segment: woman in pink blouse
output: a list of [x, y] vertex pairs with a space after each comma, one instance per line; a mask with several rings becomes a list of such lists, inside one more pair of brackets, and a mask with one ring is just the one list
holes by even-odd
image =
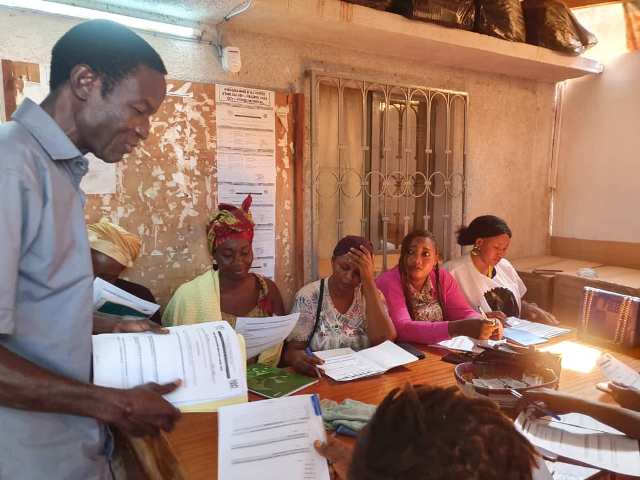
[[432, 344], [460, 335], [481, 339], [495, 337], [502, 338], [502, 324], [494, 319], [490, 322], [481, 319], [479, 313], [470, 307], [454, 279], [446, 270], [439, 268], [437, 246], [431, 233], [423, 230], [418, 230], [409, 234], [403, 239], [398, 266], [380, 275], [376, 281], [378, 288], [385, 296], [390, 316], [396, 328], [398, 340], [402, 341], [426, 344]]

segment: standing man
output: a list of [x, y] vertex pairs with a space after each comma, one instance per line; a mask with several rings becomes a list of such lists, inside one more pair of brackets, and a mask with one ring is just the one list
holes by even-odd
[[[160, 57], [147, 42], [126, 27], [108, 21], [90, 21], [77, 25], [59, 39], [52, 51], [50, 93], [40, 106], [26, 99], [9, 122], [0, 127], [0, 249], [3, 258], [0, 273], [0, 479], [109, 480], [110, 436], [104, 427], [107, 423], [133, 435], [148, 435], [172, 428], [180, 413], [161, 396], [178, 388], [179, 382], [163, 385], [149, 384], [126, 391], [91, 385], [92, 268], [83, 210], [84, 198], [78, 184], [88, 168], [83, 154], [90, 152], [108, 163], [118, 162], [149, 134], [149, 118], [164, 101], [166, 69]], [[131, 325], [136, 330], [152, 328], [139, 322]], [[99, 331], [109, 331], [109, 325], [102, 325]]]

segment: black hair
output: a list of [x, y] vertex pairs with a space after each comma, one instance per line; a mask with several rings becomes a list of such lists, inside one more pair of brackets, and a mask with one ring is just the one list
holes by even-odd
[[407, 479], [440, 480], [458, 479], [473, 480], [532, 480], [532, 467], [542, 461], [531, 444], [515, 427], [512, 421], [502, 413], [495, 403], [485, 398], [467, 398], [455, 387], [444, 388], [418, 385], [414, 387], [408, 385], [403, 389], [394, 389], [383, 400], [368, 424], [359, 435], [347, 477], [353, 480], [394, 480]]
[[[415, 320], [415, 315], [408, 290], [408, 283], [406, 265], [406, 260], [412, 241], [417, 238], [421, 238], [430, 239], [438, 252], [438, 247], [435, 239], [432, 233], [426, 230], [414, 230], [405, 236], [401, 244], [401, 250], [398, 265], [401, 277], [404, 296], [406, 305], [411, 318]], [[445, 312], [441, 294], [439, 267], [438, 261], [434, 267], [436, 282], [435, 284], [436, 298], [444, 316]]]
[[457, 231], [457, 243], [462, 246], [475, 244], [477, 238], [486, 238], [506, 234], [511, 238], [513, 234], [505, 221], [497, 216], [489, 215], [484, 215], [475, 218], [467, 227], [463, 226]]
[[102, 97], [110, 93], [117, 83], [130, 74], [142, 64], [164, 75], [168, 74], [166, 68], [159, 54], [141, 37], [127, 27], [112, 21], [102, 20], [91, 20], [76, 25], [64, 34], [55, 44], [52, 51], [50, 82], [50, 91], [54, 92], [69, 80], [73, 68], [78, 65], [87, 65], [102, 78]]

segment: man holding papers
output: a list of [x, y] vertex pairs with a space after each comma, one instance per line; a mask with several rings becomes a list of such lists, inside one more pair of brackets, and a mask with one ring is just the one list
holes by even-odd
[[89, 162], [82, 155], [91, 152], [109, 164], [119, 161], [149, 135], [149, 119], [164, 101], [166, 68], [158, 54], [146, 41], [127, 28], [109, 21], [88, 21], [75, 26], [58, 41], [52, 51], [50, 93], [40, 106], [26, 99], [8, 122], [0, 126], [0, 191], [4, 192], [0, 208], [0, 248], [4, 254], [0, 277], [0, 478], [14, 480], [55, 479], [78, 480], [112, 479], [108, 465], [114, 447], [105, 423], [136, 435], [152, 434], [172, 428], [180, 412], [161, 396], [175, 390], [179, 383], [149, 384], [126, 390], [91, 386], [92, 270], [83, 209], [84, 198], [79, 186]]

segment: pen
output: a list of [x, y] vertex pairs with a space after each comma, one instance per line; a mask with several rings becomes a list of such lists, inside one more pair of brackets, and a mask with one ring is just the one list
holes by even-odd
[[496, 320], [494, 319], [489, 319], [485, 313], [480, 305], [477, 306], [479, 307], [477, 307], [481, 315], [483, 320], [493, 326], [497, 325], [496, 324]]
[[[310, 357], [313, 357], [313, 353], [310, 348], [311, 347], [307, 346], [304, 351], [305, 351], [305, 354]], [[321, 378], [321, 375], [319, 369], [314, 364], [315, 373], [316, 371], [317, 378]]]
[[538, 403], [534, 401], [525, 398], [522, 394], [517, 391], [513, 389], [509, 389], [509, 393], [519, 400], [524, 400], [528, 404], [533, 406], [539, 411], [545, 415], [553, 418], [557, 420], [562, 420], [556, 413], [549, 409], [543, 407]]

